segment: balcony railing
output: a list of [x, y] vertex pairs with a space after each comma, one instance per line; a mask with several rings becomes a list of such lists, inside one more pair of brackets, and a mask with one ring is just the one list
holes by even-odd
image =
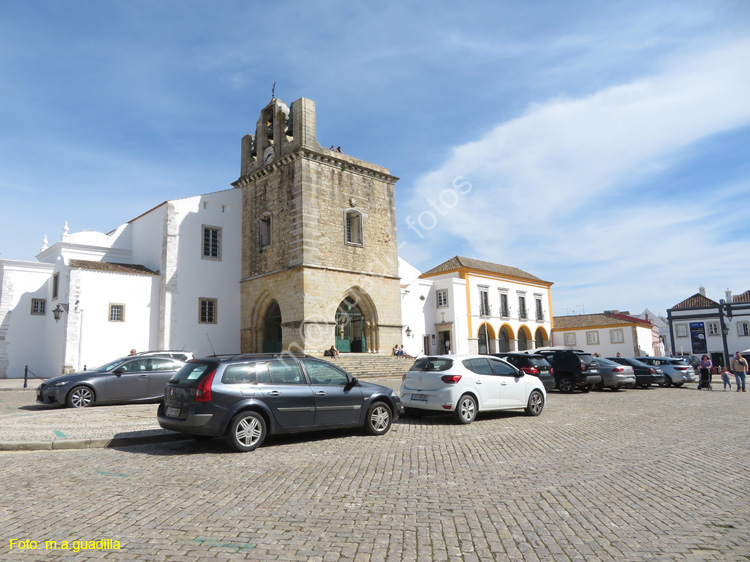
[[510, 311], [508, 306], [501, 308], [501, 316], [504, 318], [509, 318], [510, 316]]
[[544, 322], [545, 319], [544, 314], [543, 312], [537, 311], [536, 314], [536, 320], [540, 322]]
[[520, 309], [519, 310], [519, 319], [523, 319], [524, 320], [528, 318], [528, 314], [527, 309], [523, 308], [522, 308]]
[[480, 304], [480, 316], [487, 317], [491, 316], [491, 305], [488, 305]]

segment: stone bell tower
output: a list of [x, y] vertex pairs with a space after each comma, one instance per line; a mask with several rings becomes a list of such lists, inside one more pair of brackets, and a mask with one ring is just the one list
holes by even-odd
[[315, 102], [301, 97], [288, 107], [280, 100], [274, 99], [262, 110], [254, 134], [242, 138], [241, 176], [232, 186], [243, 190], [241, 310], [242, 352], [278, 351], [282, 350], [320, 352], [334, 344], [342, 353], [384, 351], [401, 342], [401, 316], [395, 209], [395, 178], [387, 169], [323, 147], [316, 140]]

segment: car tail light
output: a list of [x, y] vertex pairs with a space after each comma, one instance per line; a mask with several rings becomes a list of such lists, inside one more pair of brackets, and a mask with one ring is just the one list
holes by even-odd
[[210, 402], [212, 399], [211, 391], [211, 387], [214, 377], [216, 373], [216, 369], [214, 369], [199, 384], [196, 390], [195, 401], [198, 402]]
[[580, 365], [580, 370], [582, 371], [586, 371], [587, 367], [585, 363], [583, 362], [581, 362]]
[[553, 375], [554, 374], [554, 370], [551, 366], [549, 370], [550, 375]]
[[404, 381], [406, 377], [406, 373], [405, 372], [402, 376], [402, 381]]
[[656, 374], [656, 370], [653, 368], [649, 368], [650, 373], [652, 374]]
[[539, 372], [537, 368], [533, 367], [523, 367], [519, 368], [526, 374], [539, 375]]
[[675, 370], [680, 371], [686, 371], [689, 369], [686, 367], [675, 367]]
[[613, 369], [613, 372], [617, 373], [625, 371], [623, 367], [617, 367]]
[[461, 380], [462, 376], [460, 375], [445, 375], [441, 377], [442, 381], [448, 384], [456, 384]]

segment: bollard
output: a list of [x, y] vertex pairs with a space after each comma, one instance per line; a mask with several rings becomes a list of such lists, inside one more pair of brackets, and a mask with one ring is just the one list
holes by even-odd
[[24, 376], [24, 384], [23, 388], [26, 389], [27, 387], [28, 368], [27, 364], [25, 367]]

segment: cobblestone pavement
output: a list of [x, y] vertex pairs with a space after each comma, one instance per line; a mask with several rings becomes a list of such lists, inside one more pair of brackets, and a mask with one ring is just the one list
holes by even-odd
[[[750, 556], [750, 478], [747, 424], [750, 394], [697, 391], [683, 388], [563, 395], [552, 391], [546, 410], [537, 419], [514, 413], [482, 415], [470, 426], [457, 426], [444, 417], [400, 420], [387, 435], [373, 438], [351, 430], [272, 438], [254, 453], [231, 453], [221, 441], [202, 442], [184, 441], [109, 449], [0, 452], [3, 487], [0, 496], [1, 560], [227, 561], [234, 560], [525, 560], [631, 560], [748, 560]], [[103, 540], [119, 540], [120, 550], [62, 550], [62, 541]], [[37, 550], [10, 549], [10, 540], [37, 540]], [[44, 541], [57, 541], [58, 550], [47, 549]]]

